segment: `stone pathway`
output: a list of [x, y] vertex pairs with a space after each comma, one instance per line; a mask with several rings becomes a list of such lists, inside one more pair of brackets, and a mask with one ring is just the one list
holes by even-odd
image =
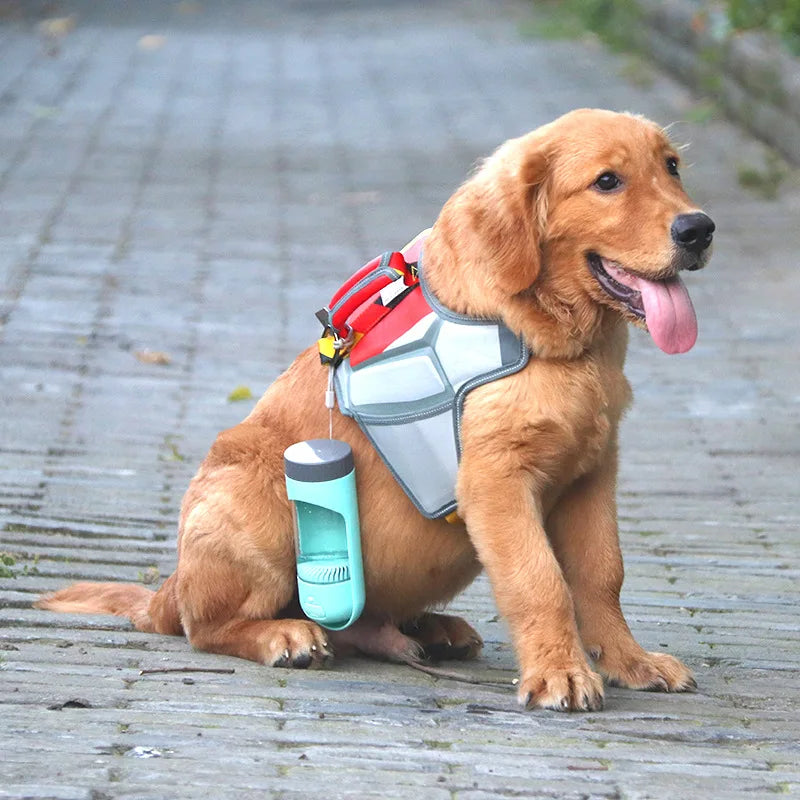
[[[684, 179], [718, 224], [716, 254], [707, 271], [688, 278], [700, 320], [701, 340], [688, 356], [667, 358], [644, 335], [633, 335], [629, 373], [638, 399], [625, 424], [619, 498], [627, 572], [624, 605], [637, 638], [651, 649], [667, 649], [693, 666], [700, 686], [698, 694], [667, 696], [609, 688], [606, 712], [588, 715], [521, 712], [510, 689], [457, 683], [354, 658], [323, 672], [289, 672], [192, 651], [183, 639], [140, 634], [116, 618], [55, 615], [30, 608], [37, 594], [77, 579], [159, 582], [175, 566], [174, 537], [180, 496], [216, 433], [242, 419], [254, 401], [227, 401], [239, 384], [258, 394], [318, 332], [313, 312], [354, 268], [384, 249], [399, 246], [427, 224], [476, 160], [503, 141], [581, 105], [637, 110], [665, 123], [698, 117], [690, 93], [648, 66], [608, 54], [596, 42], [541, 41], [528, 35], [529, 5], [521, 2], [351, 2], [107, 3], [74, 1], [75, 30], [44, 42], [22, 2], [0, 28], [0, 468], [0, 798], [408, 798], [474, 800], [508, 797], [702, 798], [762, 797], [799, 791], [800, 624], [797, 615], [800, 434], [798, 183], [790, 177], [776, 202], [761, 200], [738, 186], [737, 170], [762, 161], [762, 148], [727, 122], [676, 123], [674, 137], [692, 143]], [[464, 668], [481, 679], [509, 682], [515, 675], [514, 655], [482, 578], [453, 607], [475, 623], [487, 641], [485, 658]], [[228, 673], [139, 673], [167, 666], [232, 670]]]

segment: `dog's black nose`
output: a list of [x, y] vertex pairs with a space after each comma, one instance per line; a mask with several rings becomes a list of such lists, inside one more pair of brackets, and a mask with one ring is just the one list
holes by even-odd
[[685, 249], [697, 254], [708, 248], [712, 242], [715, 225], [712, 219], [702, 212], [683, 214], [676, 216], [671, 227], [671, 235], [676, 244]]

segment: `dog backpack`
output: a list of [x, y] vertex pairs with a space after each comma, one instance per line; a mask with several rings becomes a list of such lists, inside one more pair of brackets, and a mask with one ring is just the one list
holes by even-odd
[[455, 487], [460, 454], [460, 425], [465, 396], [476, 387], [519, 371], [528, 362], [529, 352], [523, 341], [500, 322], [468, 317], [454, 312], [442, 305], [426, 285], [418, 238], [405, 253], [420, 252], [417, 262], [408, 263], [402, 252], [387, 252], [367, 263], [335, 293], [328, 306], [317, 313], [326, 330], [319, 344], [322, 361], [333, 367], [336, 398], [341, 412], [354, 418], [419, 511], [428, 518], [444, 517], [456, 511]]

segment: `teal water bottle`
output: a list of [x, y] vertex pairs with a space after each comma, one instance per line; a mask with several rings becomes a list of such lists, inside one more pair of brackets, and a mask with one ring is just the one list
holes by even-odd
[[317, 439], [295, 443], [284, 452], [287, 493], [294, 506], [298, 589], [301, 608], [310, 619], [329, 629], [341, 630], [353, 624], [361, 614], [365, 600], [365, 591], [353, 454], [350, 446], [342, 440]]

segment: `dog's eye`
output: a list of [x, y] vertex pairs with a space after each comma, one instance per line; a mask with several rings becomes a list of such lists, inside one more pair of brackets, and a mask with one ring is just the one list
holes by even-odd
[[598, 177], [594, 183], [594, 186], [600, 190], [606, 192], [612, 191], [622, 185], [622, 181], [619, 176], [614, 173], [609, 171], [610, 172], [605, 172]]
[[677, 177], [679, 176], [678, 162], [676, 158], [671, 156], [666, 158], [666, 163], [667, 169], [670, 174]]

